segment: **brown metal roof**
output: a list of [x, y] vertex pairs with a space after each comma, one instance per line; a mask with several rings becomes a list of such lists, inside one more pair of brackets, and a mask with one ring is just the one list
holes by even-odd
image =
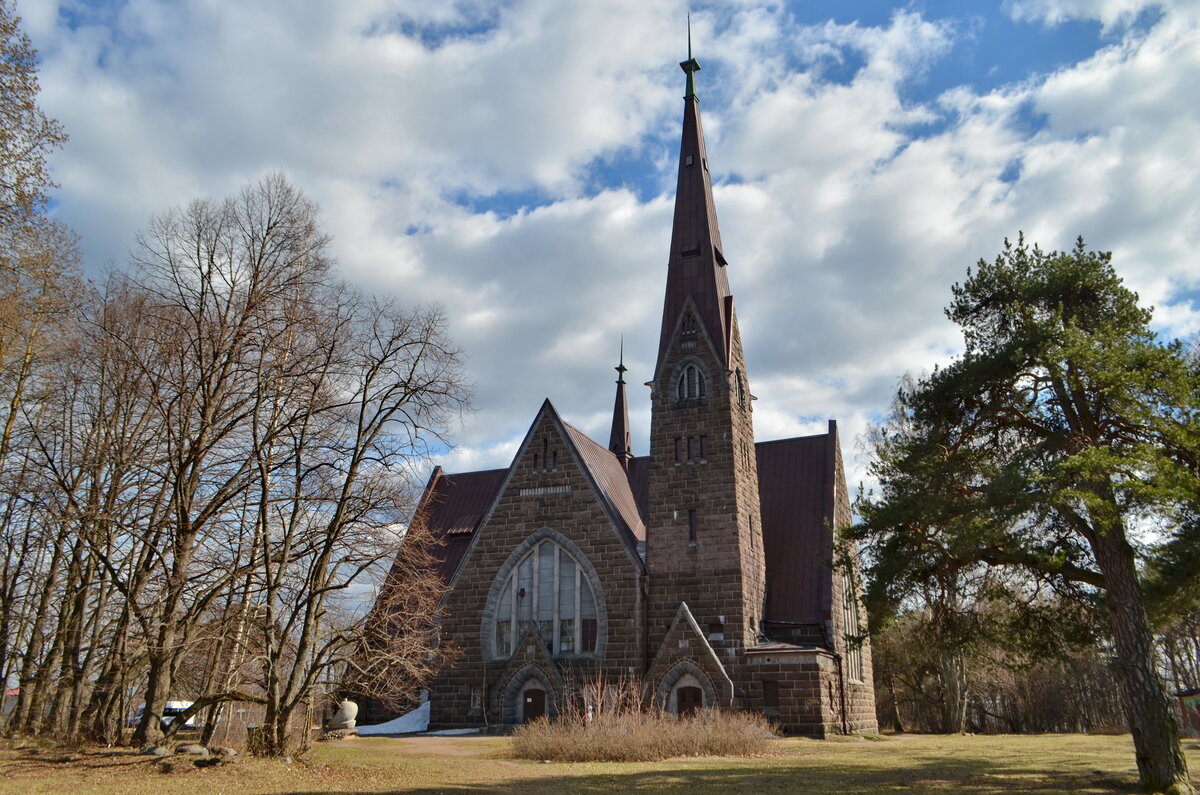
[[491, 504], [509, 469], [501, 469], [445, 475], [438, 467], [434, 473], [423, 497], [420, 509], [431, 534], [443, 544], [435, 553], [439, 559], [438, 573], [447, 582], [457, 569], [467, 548], [471, 536]]
[[602, 494], [625, 524], [627, 530], [635, 541], [645, 541], [645, 527], [630, 482], [629, 476], [617, 455], [595, 442], [583, 432], [567, 423], [562, 423], [568, 435]]
[[799, 624], [819, 623], [828, 607], [822, 597], [821, 580], [830, 573], [834, 472], [829, 457], [831, 444], [829, 433], [756, 444], [763, 538], [766, 561], [767, 592], [765, 621]]

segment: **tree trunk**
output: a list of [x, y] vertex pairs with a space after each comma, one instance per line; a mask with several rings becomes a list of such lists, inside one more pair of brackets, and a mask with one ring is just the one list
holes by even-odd
[[1140, 783], [1145, 791], [1192, 795], [1194, 791], [1189, 782], [1186, 760], [1181, 749], [1179, 733], [1163, 684], [1154, 664], [1155, 657], [1153, 641], [1136, 572], [1134, 554], [1119, 520], [1112, 520], [1094, 534], [1093, 547], [1098, 564], [1105, 577], [1107, 595], [1106, 602], [1116, 653], [1116, 668], [1125, 700], [1127, 716], [1134, 743]]

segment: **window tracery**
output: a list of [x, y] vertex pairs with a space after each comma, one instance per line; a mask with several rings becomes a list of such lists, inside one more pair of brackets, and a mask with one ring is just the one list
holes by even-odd
[[532, 626], [551, 655], [595, 653], [599, 631], [596, 598], [583, 568], [570, 553], [552, 540], [544, 540], [539, 543], [505, 574], [506, 579], [495, 605], [493, 646], [496, 656], [510, 656], [521, 636]]

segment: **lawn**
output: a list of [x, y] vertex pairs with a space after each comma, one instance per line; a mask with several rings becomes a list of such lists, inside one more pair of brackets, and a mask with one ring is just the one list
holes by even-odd
[[[775, 741], [770, 755], [752, 758], [684, 758], [655, 763], [542, 763], [511, 759], [508, 738], [460, 737], [364, 738], [319, 744], [307, 758], [292, 763], [237, 757], [229, 764], [168, 775], [158, 772], [156, 761], [127, 750], [90, 749], [71, 754], [56, 748], [20, 748], [11, 743], [0, 747], [0, 788], [6, 792], [139, 793], [165, 795], [169, 793], [334, 792], [514, 792], [532, 793], [653, 791], [685, 789], [692, 795], [708, 792], [871, 793], [1126, 793], [1136, 791], [1132, 744], [1128, 736], [1043, 735], [1039, 736], [899, 736], [876, 739], [847, 738], [819, 741], [792, 738]], [[1200, 743], [1192, 739], [1185, 744], [1194, 781], [1200, 781]]]

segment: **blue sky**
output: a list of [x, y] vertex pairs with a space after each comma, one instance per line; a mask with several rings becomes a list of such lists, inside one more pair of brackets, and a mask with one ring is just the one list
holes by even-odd
[[[476, 409], [455, 432], [460, 445], [442, 461], [449, 470], [505, 466], [544, 396], [573, 424], [606, 440], [615, 358], [623, 335], [631, 384], [647, 380], [657, 342], [681, 113], [687, 13], [692, 13], [698, 84], [722, 231], [746, 346], [760, 440], [822, 431], [826, 418], [839, 419], [853, 487], [862, 469], [855, 438], [885, 411], [899, 376], [948, 360], [961, 344], [940, 311], [968, 267], [1022, 230], [1046, 249], [1069, 247], [1077, 234], [1115, 254], [1116, 268], [1156, 311], [1157, 328], [1168, 337], [1200, 333], [1200, 101], [1200, 11], [1194, 1], [1090, 0], [847, 2], [612, 0], [570, 5], [552, 0], [400, 0], [324, 1], [17, 0], [26, 28], [42, 55], [43, 107], [65, 124], [72, 141], [53, 157], [56, 214], [80, 233], [90, 275], [121, 265], [148, 217], [196, 197], [227, 195], [272, 169], [282, 169], [319, 204], [345, 278], [379, 291], [446, 306], [476, 389]], [[647, 449], [648, 394], [631, 391], [635, 452]]]

